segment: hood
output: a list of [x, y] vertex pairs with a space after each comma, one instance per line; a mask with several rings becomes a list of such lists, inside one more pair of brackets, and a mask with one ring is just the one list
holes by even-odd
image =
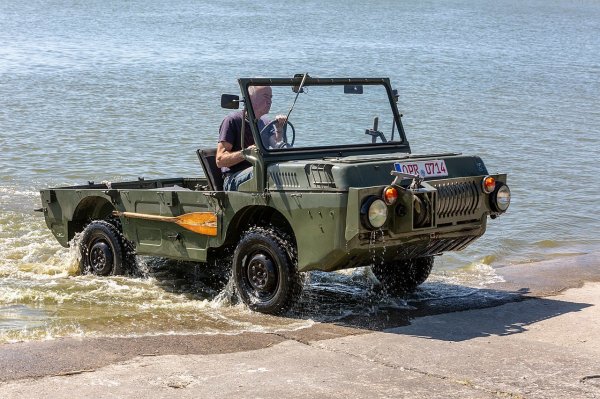
[[398, 153], [396, 154], [353, 156], [334, 158], [327, 158], [280, 162], [270, 165], [267, 169], [267, 181], [269, 190], [295, 189], [302, 190], [323, 190], [346, 191], [351, 187], [355, 188], [390, 185], [395, 178], [390, 175], [390, 171], [401, 169], [406, 172], [413, 173], [418, 172], [425, 175], [425, 180], [431, 180], [484, 175], [488, 173], [483, 161], [478, 156], [467, 156], [457, 153], [431, 154], [414, 154]]

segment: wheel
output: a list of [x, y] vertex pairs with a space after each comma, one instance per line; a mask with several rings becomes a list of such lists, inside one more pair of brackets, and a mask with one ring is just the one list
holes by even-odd
[[[282, 144], [281, 148], [293, 147], [295, 140], [295, 129], [291, 122], [287, 121], [283, 128], [283, 137]], [[267, 137], [273, 127], [277, 123], [276, 119], [266, 125], [260, 132], [260, 136], [264, 144], [269, 142], [265, 141], [265, 137]], [[287, 128], [288, 124], [292, 130], [292, 140], [288, 142], [287, 132]]]
[[410, 259], [398, 260], [392, 262], [380, 264], [376, 264], [372, 266], [372, 270], [375, 275], [387, 292], [392, 295], [400, 295], [414, 292], [419, 285], [426, 281], [432, 269], [434, 262], [434, 256], [423, 257]]
[[122, 239], [122, 235], [114, 225], [106, 221], [97, 220], [90, 223], [83, 231], [79, 245], [81, 256], [80, 266], [83, 273], [90, 273], [102, 276], [123, 274], [124, 264], [124, 248]]
[[281, 314], [288, 310], [299, 298], [302, 288], [302, 283], [297, 267], [295, 246], [285, 235], [271, 228], [254, 227], [244, 233], [234, 252], [233, 267], [233, 274], [234, 284], [239, 297], [251, 310], [271, 314]]

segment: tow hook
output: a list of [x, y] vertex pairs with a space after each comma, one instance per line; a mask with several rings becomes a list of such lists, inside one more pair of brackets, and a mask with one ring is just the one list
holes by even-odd
[[407, 179], [412, 177], [412, 182], [408, 189], [414, 190], [418, 189], [421, 185], [424, 179], [418, 174], [413, 174], [401, 172], [393, 170], [389, 173], [393, 176], [395, 176], [395, 178], [391, 184], [399, 186], [399, 180]]

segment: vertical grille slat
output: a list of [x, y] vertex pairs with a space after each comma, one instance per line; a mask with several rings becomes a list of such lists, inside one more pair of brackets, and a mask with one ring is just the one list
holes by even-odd
[[449, 200], [448, 202], [449, 194], [447, 189], [446, 189], [448, 185], [444, 184], [442, 188], [445, 188], [442, 190], [438, 190], [438, 198], [440, 202], [440, 209], [439, 213], [440, 217], [446, 217], [446, 213], [448, 208], [449, 208]]
[[478, 205], [478, 197], [477, 188], [475, 184], [474, 183], [470, 185], [469, 186], [469, 187], [471, 191], [471, 203], [468, 209], [468, 212], [471, 213], [475, 212], [476, 209]]

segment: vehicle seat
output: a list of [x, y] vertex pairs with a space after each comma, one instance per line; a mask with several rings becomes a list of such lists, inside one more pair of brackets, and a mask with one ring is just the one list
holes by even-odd
[[216, 162], [216, 148], [203, 149], [201, 148], [196, 151], [196, 152], [208, 181], [210, 187], [212, 191], [223, 191], [223, 180], [222, 173], [221, 169], [217, 167]]

